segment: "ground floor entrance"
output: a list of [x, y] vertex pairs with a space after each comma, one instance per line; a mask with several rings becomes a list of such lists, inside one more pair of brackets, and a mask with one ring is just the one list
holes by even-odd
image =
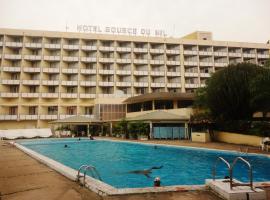
[[185, 124], [183, 123], [175, 124], [177, 123], [153, 123], [153, 138], [156, 139], [187, 139], [185, 129]]

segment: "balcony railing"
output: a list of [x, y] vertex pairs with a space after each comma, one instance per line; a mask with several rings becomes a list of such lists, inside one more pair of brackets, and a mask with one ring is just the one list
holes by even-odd
[[164, 82], [162, 83], [158, 83], [152, 82], [151, 84], [151, 88], [152, 87], [156, 88], [165, 87], [165, 83]]
[[198, 53], [198, 51], [194, 50], [184, 50], [184, 54], [187, 55], [197, 55]]
[[265, 58], [266, 59], [270, 58], [270, 55], [268, 54], [262, 54], [258, 53], [257, 56], [259, 58]]
[[170, 65], [175, 66], [180, 65], [180, 61], [173, 61], [167, 60], [166, 63], [166, 65]]
[[77, 74], [78, 73], [78, 69], [77, 68], [67, 69], [63, 68], [62, 71], [62, 73], [71, 74]]
[[213, 63], [211, 62], [204, 61], [200, 61], [199, 64], [201, 66], [213, 66]]
[[227, 57], [228, 56], [228, 52], [214, 52], [214, 56], [221, 57]]
[[99, 58], [99, 62], [104, 63], [114, 63], [114, 58]]
[[75, 113], [74, 115], [66, 114], [60, 114], [59, 117], [61, 119], [63, 119], [75, 116]]
[[42, 80], [42, 85], [46, 85], [51, 86], [59, 85], [59, 81], [57, 80]]
[[87, 51], [96, 51], [97, 49], [97, 47], [96, 46], [84, 45], [80, 47], [82, 48], [80, 49]]
[[133, 63], [134, 62], [136, 64], [148, 64], [148, 60], [146, 59], [134, 59]]
[[21, 68], [19, 67], [2, 67], [2, 71], [7, 72], [20, 72], [21, 70]]
[[188, 88], [198, 88], [199, 86], [199, 84], [195, 83], [185, 83], [185, 87]]
[[129, 82], [116, 82], [116, 86], [121, 87], [130, 87], [131, 85], [131, 81]]
[[90, 63], [97, 62], [97, 59], [94, 57], [81, 57], [81, 61], [83, 62]]
[[165, 74], [164, 70], [162, 71], [151, 71], [150, 74], [152, 76], [164, 76]]
[[166, 53], [168, 54], [177, 55], [175, 54], [180, 54], [180, 50], [168, 49], [166, 49]]
[[129, 47], [118, 47], [117, 46], [116, 51], [121, 52], [131, 52], [131, 48]]
[[50, 49], [60, 49], [61, 47], [61, 45], [59, 44], [45, 44], [44, 47]]
[[200, 73], [200, 77], [209, 78], [211, 76], [210, 73]]
[[60, 56], [44, 56], [44, 60], [51, 61], [60, 61]]
[[180, 88], [181, 87], [181, 83], [167, 83], [167, 87], [170, 88]]
[[18, 116], [16, 115], [0, 114], [0, 120], [17, 120], [18, 118]]
[[174, 77], [174, 76], [177, 77], [181, 76], [181, 73], [179, 71], [175, 72], [169, 72], [168, 70], [167, 75], [167, 76]]
[[92, 94], [80, 93], [80, 98], [96, 98], [96, 94]]
[[99, 74], [112, 75], [114, 74], [114, 70], [104, 70], [100, 69], [99, 72]]
[[104, 86], [105, 87], [110, 86], [114, 86], [114, 82], [110, 82], [100, 81], [99, 84], [99, 86]]
[[213, 52], [211, 51], [199, 51], [199, 55], [210, 56], [214, 55], [213, 54]]
[[37, 49], [42, 48], [42, 44], [40, 43], [31, 43], [27, 42], [26, 44], [25, 42], [25, 47], [30, 48], [39, 48]]
[[43, 68], [43, 72], [48, 73], [59, 73], [60, 72], [59, 68]]
[[164, 49], [150, 49], [150, 53], [155, 54], [163, 54], [164, 53]]
[[239, 52], [229, 52], [229, 57], [241, 57], [241, 53]]
[[79, 49], [79, 45], [71, 45], [65, 44], [64, 46], [63, 44], [63, 49], [70, 50], [78, 50]]
[[148, 82], [135, 82], [133, 83], [134, 87], [148, 87], [149, 83], [148, 85]]
[[21, 97], [24, 98], [38, 98], [39, 97], [39, 93], [21, 93]]
[[228, 63], [226, 62], [222, 63], [224, 62], [215, 62], [214, 65], [216, 67], [224, 67], [228, 66]]
[[42, 70], [40, 68], [36, 67], [24, 67], [23, 70], [25, 72], [36, 73], [38, 73]]
[[19, 97], [19, 93], [7, 92], [1, 92], [0, 95], [2, 98], [18, 98]]
[[61, 98], [78, 98], [78, 94], [76, 93], [61, 93]]
[[20, 120], [37, 120], [38, 119], [38, 115], [23, 114], [20, 114], [19, 117]]
[[198, 62], [194, 61], [185, 61], [184, 64], [186, 66], [197, 66], [198, 64]]
[[57, 120], [58, 116], [57, 114], [53, 115], [48, 114], [46, 115], [41, 115], [38, 117], [42, 120]]
[[70, 86], [77, 86], [78, 85], [78, 81], [63, 81], [65, 80], [61, 81], [61, 85]]
[[76, 56], [63, 56], [63, 61], [70, 62], [78, 62], [79, 60], [80, 59]]
[[140, 53], [147, 53], [148, 51], [148, 49], [146, 48], [133, 48], [133, 52]]
[[116, 73], [118, 75], [131, 75], [131, 71], [129, 70], [117, 70]]
[[149, 74], [149, 72], [147, 71], [134, 71], [134, 73], [133, 71], [134, 75], [138, 75], [145, 76]]
[[13, 60], [21, 60], [22, 59], [22, 55], [14, 54], [4, 54], [4, 58], [6, 59]]
[[246, 58], [255, 58], [256, 56], [256, 54], [254, 53], [243, 53], [243, 57]]
[[185, 72], [185, 77], [198, 77], [198, 72]]
[[127, 58], [123, 59], [117, 59], [116, 62], [119, 63], [127, 64], [131, 63], [131, 59]]
[[39, 85], [40, 84], [40, 80], [22, 80], [22, 84], [27, 85]]
[[23, 46], [22, 42], [5, 42], [5, 46], [9, 47], [13, 47], [20, 48]]
[[99, 49], [101, 51], [110, 52], [114, 51], [114, 47], [100, 46]]
[[97, 73], [96, 69], [81, 69], [80, 72], [82, 74], [96, 74]]
[[44, 98], [58, 98], [59, 96], [59, 94], [57, 93], [41, 93], [41, 97]]
[[159, 65], [163, 65], [164, 64], [164, 60], [150, 60], [150, 64]]
[[42, 58], [42, 56], [40, 55], [24, 55], [24, 59], [26, 60], [30, 60], [35, 61], [43, 59]]

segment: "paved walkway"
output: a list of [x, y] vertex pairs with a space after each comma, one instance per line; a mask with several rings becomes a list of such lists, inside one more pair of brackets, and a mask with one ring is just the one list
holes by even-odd
[[[152, 199], [161, 200], [198, 200], [203, 199], [216, 200], [220, 200], [220, 199], [208, 191], [181, 192], [181, 193], [172, 192], [168, 193], [144, 194], [107, 197], [101, 197], [87, 189], [81, 187], [76, 183], [68, 179], [30, 157], [6, 142], [0, 140], [0, 200], [36, 200], [34, 199], [43, 200], [87, 200], [98, 200], [102, 199], [107, 200], [154, 200]], [[160, 143], [168, 143], [167, 141], [157, 141]], [[174, 141], [169, 142], [169, 143], [173, 143]]]

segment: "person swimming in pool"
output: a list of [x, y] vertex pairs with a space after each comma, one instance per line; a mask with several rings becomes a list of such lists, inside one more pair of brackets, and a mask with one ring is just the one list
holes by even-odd
[[66, 144], [65, 143], [64, 148], [68, 148], [70, 147]]
[[129, 171], [128, 173], [138, 174], [142, 174], [146, 176], [147, 178], [151, 178], [152, 177], [148, 174], [151, 174], [153, 169], [159, 169], [163, 168], [163, 166], [155, 167], [155, 166], [148, 169], [144, 170], [137, 170]]

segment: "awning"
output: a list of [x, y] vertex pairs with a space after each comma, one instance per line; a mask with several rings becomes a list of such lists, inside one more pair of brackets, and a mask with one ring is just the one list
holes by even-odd
[[144, 114], [142, 114], [138, 116], [127, 118], [125, 119], [128, 121], [175, 121], [179, 122], [188, 121], [189, 119], [189, 117], [187, 116], [182, 116], [171, 113], [166, 111], [158, 110], [156, 111], [151, 112]]
[[98, 124], [102, 122], [99, 120], [98, 120], [91, 118], [83, 116], [77, 115], [78, 116], [74, 116], [58, 120], [50, 122], [48, 123], [57, 124], [78, 124], [76, 125], [82, 124], [80, 125], [87, 124]]

